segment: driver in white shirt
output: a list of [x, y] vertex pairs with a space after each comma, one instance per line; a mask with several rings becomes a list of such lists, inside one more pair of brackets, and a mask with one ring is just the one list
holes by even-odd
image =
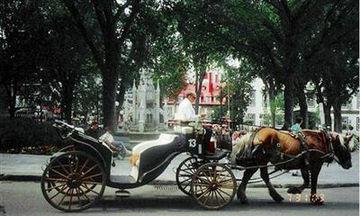
[[[190, 91], [186, 93], [186, 98], [181, 101], [179, 105], [178, 111], [175, 116], [175, 120], [178, 120], [184, 123], [188, 123], [190, 121], [196, 121], [197, 119], [198, 118], [192, 105], [196, 98], [196, 94]], [[209, 143], [212, 133], [212, 130], [204, 127], [205, 131], [204, 138], [202, 142], [204, 143]], [[205, 117], [205, 114], [202, 114], [198, 117], [201, 118]], [[207, 144], [206, 145], [203, 146], [207, 146]]]
[[178, 111], [175, 118], [176, 120], [185, 121], [194, 121], [196, 120], [196, 116], [195, 111], [192, 105], [196, 98], [196, 96], [194, 92], [187, 92], [186, 94], [186, 98], [181, 101], [179, 105]]

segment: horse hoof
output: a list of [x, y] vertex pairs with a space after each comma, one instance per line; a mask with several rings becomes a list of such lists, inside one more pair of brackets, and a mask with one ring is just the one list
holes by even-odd
[[249, 205], [249, 202], [247, 198], [243, 199], [240, 199], [240, 203], [243, 204], [247, 205], [248, 203]]
[[299, 194], [303, 192], [297, 187], [292, 187], [288, 189], [287, 192], [287, 193], [294, 194]]
[[279, 203], [280, 202], [281, 202], [285, 199], [283, 197], [279, 195], [280, 196], [273, 197], [274, 201]]
[[249, 203], [247, 198], [244, 194], [238, 193], [237, 196], [238, 199], [240, 200], [241, 204], [248, 204]]
[[310, 200], [311, 204], [314, 205], [319, 206], [324, 204], [324, 199], [322, 197], [318, 196], [315, 194], [313, 195], [311, 195]]
[[275, 193], [270, 192], [270, 195], [275, 202], [282, 202], [284, 199], [282, 196], [275, 192]]

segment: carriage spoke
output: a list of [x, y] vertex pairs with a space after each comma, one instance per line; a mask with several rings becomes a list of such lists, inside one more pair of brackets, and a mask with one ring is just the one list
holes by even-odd
[[226, 201], [226, 200], [217, 189], [216, 191], [215, 189], [216, 193], [218, 193], [221, 198], [225, 203]]
[[83, 174], [81, 175], [84, 176], [93, 170], [97, 167], [99, 166], [96, 164], [94, 165], [88, 170]]
[[87, 159], [79, 171], [80, 174], [86, 166], [89, 161], [88, 157]]
[[51, 197], [50, 196], [50, 200], [52, 200], [54, 198], [66, 189], [67, 189], [67, 187], [65, 184], [56, 194]]
[[210, 189], [208, 188], [202, 193], [201, 194], [198, 198], [197, 196], [197, 199], [200, 199], [205, 195], [210, 192]]
[[218, 172], [216, 166], [214, 166], [212, 167], [213, 177], [213, 182], [215, 182], [217, 177]]
[[198, 186], [197, 189], [198, 192], [200, 192], [199, 195], [201, 195], [206, 192], [209, 188], [208, 187], [204, 187]]
[[214, 191], [214, 196], [217, 202], [218, 206], [221, 206], [222, 205], [219, 199], [219, 196], [217, 194], [217, 190]]
[[179, 177], [184, 177], [185, 178], [186, 176], [187, 179], [191, 179], [192, 175], [184, 174], [180, 174]]
[[68, 180], [60, 178], [55, 178], [45, 177], [44, 179], [45, 181], [58, 182], [67, 182]]
[[80, 192], [78, 188], [75, 188], [77, 198], [79, 203], [81, 203], [82, 200], [80, 198]]
[[74, 173], [73, 167], [72, 164], [72, 159], [71, 161], [72, 156], [70, 153], [67, 158], [67, 160], [69, 165], [70, 171], [70, 173]]
[[100, 194], [96, 191], [95, 191], [87, 186], [86, 184], [81, 184], [80, 186], [85, 188], [90, 191], [98, 195]]
[[57, 174], [58, 174], [68, 180], [69, 180], [69, 177], [65, 175], [64, 174], [59, 172], [59, 171], [53, 169], [49, 169], [52, 171], [56, 173]]
[[[66, 174], [69, 175], [70, 174], [68, 170], [66, 170], [64, 165], [58, 160], [57, 161], [57, 162]], [[54, 167], [55, 167], [55, 166], [54, 165]]]
[[232, 186], [233, 182], [232, 183], [232, 179], [229, 179], [221, 181], [221, 184], [219, 181], [218, 185], [219, 183], [219, 187], [224, 188], [229, 188], [229, 186]]
[[231, 197], [231, 195], [220, 188], [218, 188], [219, 192], [221, 191], [222, 193], [227, 195], [227, 196]]
[[204, 200], [204, 205], [206, 205], [210, 198], [211, 196], [212, 198], [213, 191], [210, 191], [209, 197], [208, 195], [205, 201]]
[[100, 173], [97, 174], [94, 174], [90, 176], [83, 177], [82, 180], [88, 179], [93, 180], [92, 178], [94, 177], [101, 176], [103, 175]]
[[69, 187], [66, 193], [65, 192], [62, 198], [58, 204], [58, 206], [60, 206], [64, 200], [67, 195], [68, 191], [69, 193], [70, 188]]
[[193, 183], [193, 185], [201, 187], [201, 186], [206, 187], [210, 186], [208, 185], [210, 184], [200, 183], [197, 182]]
[[81, 191], [81, 195], [82, 195], [86, 198], [89, 203], [90, 201], [90, 199], [86, 194], [81, 188], [82, 187], [78, 187], [78, 190]]
[[74, 188], [73, 187], [70, 191], [70, 199], [68, 209], [71, 209], [72, 201]]
[[54, 189], [56, 189], [65, 185], [67, 184], [65, 183], [63, 183], [63, 184], [55, 186], [48, 188], [44, 189], [47, 191], [50, 191]]
[[182, 184], [186, 182], [190, 182], [191, 180], [191, 178], [188, 178], [184, 180], [179, 183]]
[[190, 175], [190, 176], [194, 173], [189, 172], [185, 170], [180, 170]]
[[204, 182], [208, 184], [211, 184], [211, 180], [207, 179], [204, 179], [200, 177], [197, 178], [197, 179], [202, 182]]

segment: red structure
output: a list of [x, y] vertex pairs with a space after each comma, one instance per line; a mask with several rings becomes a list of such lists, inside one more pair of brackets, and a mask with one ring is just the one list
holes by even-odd
[[[203, 106], [216, 106], [220, 105], [219, 96], [220, 98], [221, 91], [220, 84], [221, 86], [220, 80], [221, 82], [221, 74], [219, 73], [214, 73], [210, 71], [208, 71], [205, 76], [202, 85], [202, 89], [200, 97], [200, 105]], [[195, 92], [195, 84], [190, 83], [179, 93], [178, 97], [178, 101], [175, 101], [171, 100], [167, 103], [172, 104], [178, 102], [185, 97], [186, 92], [190, 90], [191, 91]], [[223, 103], [224, 105], [224, 100]]]

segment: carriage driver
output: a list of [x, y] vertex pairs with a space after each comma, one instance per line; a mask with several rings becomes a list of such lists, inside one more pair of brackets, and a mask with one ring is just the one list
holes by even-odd
[[[176, 114], [175, 115], [175, 120], [177, 120], [181, 122], [182, 123], [187, 123], [192, 121], [196, 121], [197, 119], [201, 119], [205, 117], [205, 114], [200, 114], [198, 117], [195, 113], [195, 111], [192, 105], [192, 103], [194, 103], [196, 98], [196, 94], [192, 91], [188, 91], [187, 93], [186, 91], [186, 97], [180, 102], [178, 110]], [[205, 134], [204, 139], [204, 143], [209, 143], [212, 135], [212, 130], [210, 129], [205, 128], [206, 133]]]

